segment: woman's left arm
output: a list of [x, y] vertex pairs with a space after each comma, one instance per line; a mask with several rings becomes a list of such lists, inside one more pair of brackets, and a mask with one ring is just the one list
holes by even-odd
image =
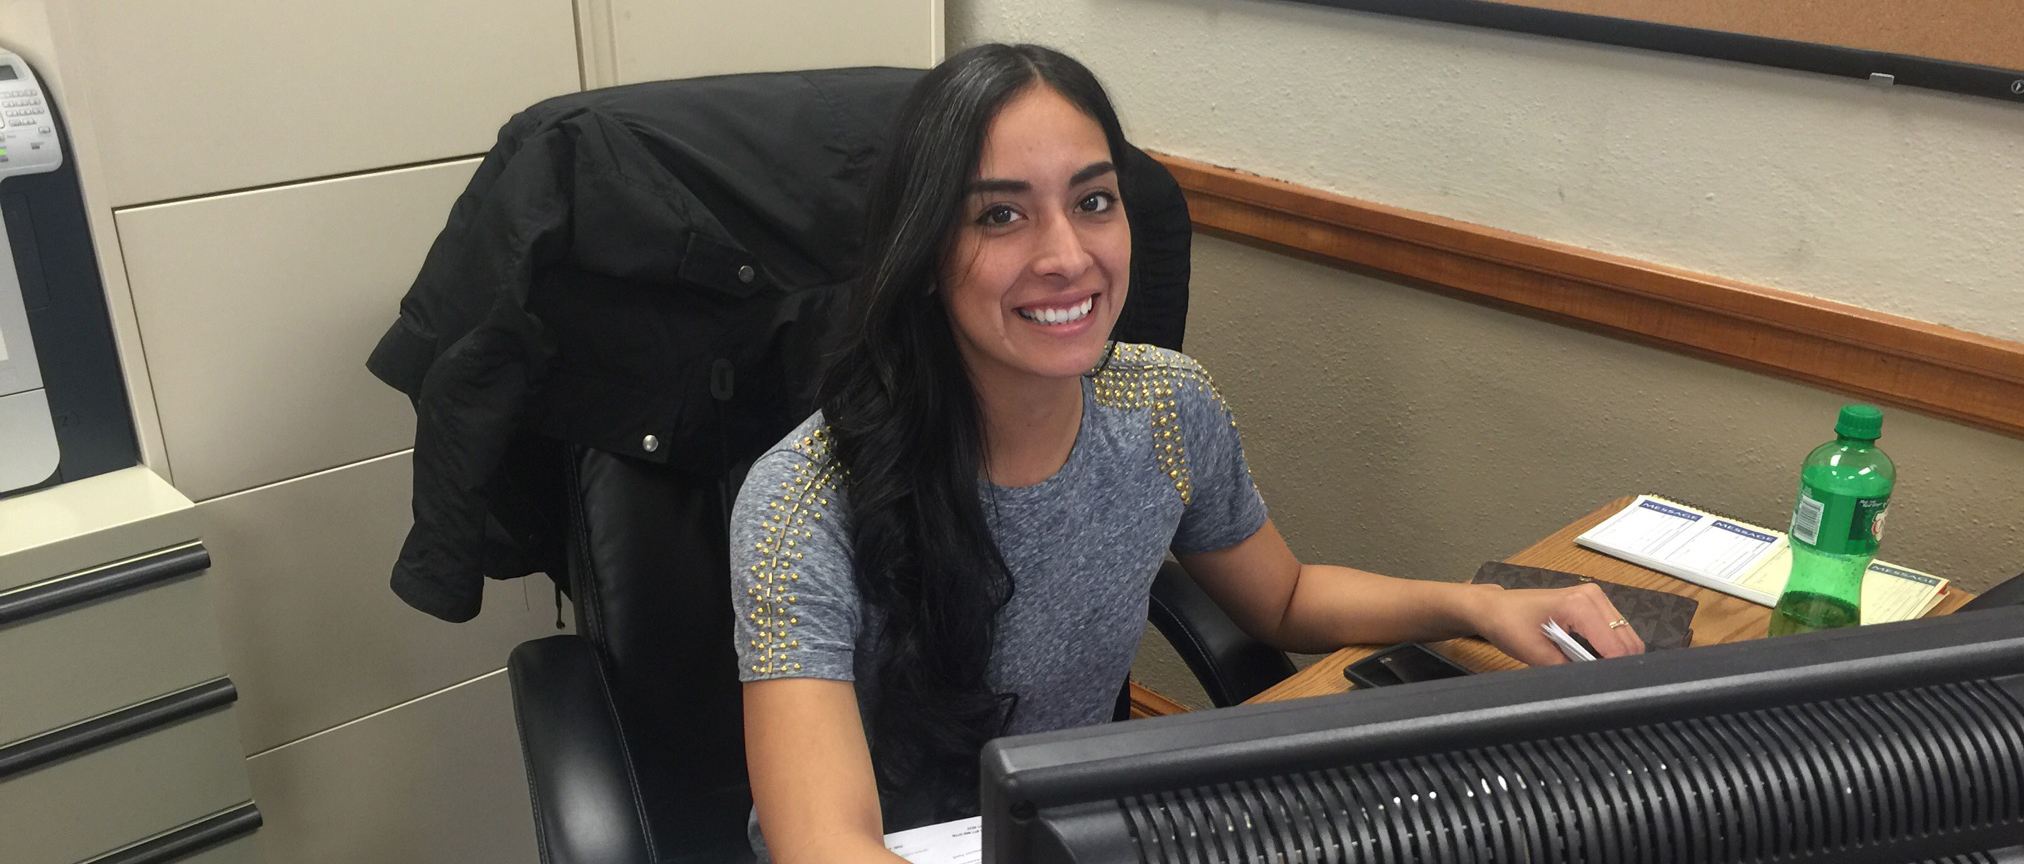
[[1188, 573], [1248, 634], [1282, 650], [1318, 654], [1348, 645], [1438, 640], [1478, 634], [1514, 658], [1535, 666], [1566, 662], [1561, 652], [1541, 631], [1550, 618], [1587, 639], [1604, 658], [1643, 652], [1643, 642], [1628, 625], [1609, 626], [1623, 618], [1598, 587], [1592, 584], [1563, 589], [1507, 589], [1497, 586], [1395, 578], [1344, 567], [1300, 563], [1269, 519], [1251, 537], [1225, 549], [1178, 556]]

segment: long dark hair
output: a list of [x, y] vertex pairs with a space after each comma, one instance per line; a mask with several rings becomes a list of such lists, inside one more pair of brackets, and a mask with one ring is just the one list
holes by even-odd
[[991, 44], [964, 50], [926, 74], [903, 103], [893, 143], [872, 183], [867, 202], [867, 257], [853, 322], [824, 379], [818, 397], [834, 443], [832, 453], [846, 473], [856, 582], [867, 612], [862, 631], [875, 687], [865, 714], [887, 825], [898, 826], [974, 813], [978, 752], [984, 742], [1002, 732], [1015, 706], [1013, 695], [992, 692], [987, 675], [997, 613], [1013, 595], [1012, 578], [988, 527], [978, 496], [984, 441], [976, 398], [935, 284], [978, 166], [988, 127], [1005, 103], [1032, 86], [1045, 86], [1063, 96], [1102, 126], [1114, 164], [1123, 165], [1124, 138], [1108, 98], [1089, 69], [1061, 53], [1040, 46]]

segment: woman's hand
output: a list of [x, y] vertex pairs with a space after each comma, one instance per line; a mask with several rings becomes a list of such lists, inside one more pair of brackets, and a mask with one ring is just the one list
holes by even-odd
[[1530, 665], [1551, 665], [1567, 662], [1565, 655], [1544, 633], [1541, 627], [1550, 620], [1558, 622], [1563, 629], [1581, 634], [1601, 657], [1615, 657], [1644, 652], [1644, 643], [1599, 587], [1593, 583], [1559, 589], [1512, 589], [1480, 593], [1470, 617], [1476, 632], [1508, 655]]

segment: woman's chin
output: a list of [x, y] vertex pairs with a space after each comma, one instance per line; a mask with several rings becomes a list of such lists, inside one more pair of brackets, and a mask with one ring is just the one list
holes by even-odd
[[1106, 342], [1089, 348], [1079, 347], [1075, 350], [1062, 350], [1064, 346], [1056, 346], [1056, 350], [1028, 353], [1020, 362], [1010, 365], [1034, 379], [1057, 380], [1076, 379], [1090, 374], [1102, 361], [1106, 353]]
[[1094, 321], [1071, 326], [1079, 333], [1064, 333], [1059, 330], [1036, 332], [1038, 328], [1022, 332], [1015, 330], [993, 350], [964, 352], [973, 372], [993, 376], [985, 370], [996, 369], [1011, 375], [1013, 379], [1046, 380], [1074, 379], [1088, 375], [1103, 362], [1109, 347], [1109, 322]]
[[1109, 344], [1107, 340], [1102, 340], [1081, 350], [1065, 356], [1057, 363], [1051, 365], [1051, 371], [1061, 377], [1081, 377], [1089, 374], [1097, 368], [1105, 358]]

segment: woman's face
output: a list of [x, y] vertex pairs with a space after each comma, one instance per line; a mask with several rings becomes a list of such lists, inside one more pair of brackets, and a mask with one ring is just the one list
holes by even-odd
[[1099, 124], [1049, 87], [1035, 85], [1007, 102], [991, 123], [942, 271], [942, 294], [962, 356], [974, 380], [983, 387], [1018, 386], [1040, 381], [1076, 378], [1097, 365], [1128, 288], [1130, 233], [1106, 139]]

